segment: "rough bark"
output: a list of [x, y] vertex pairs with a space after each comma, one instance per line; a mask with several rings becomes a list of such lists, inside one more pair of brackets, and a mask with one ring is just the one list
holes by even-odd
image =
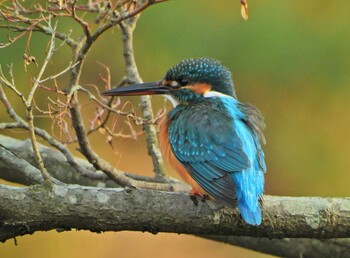
[[[69, 184], [76, 184], [88, 186], [105, 187], [120, 187], [115, 182], [106, 176], [103, 172], [96, 170], [96, 168], [86, 161], [78, 158], [73, 158], [75, 166], [71, 166], [72, 160], [68, 161], [66, 156], [55, 150], [39, 144], [38, 146], [45, 165], [50, 174], [55, 178], [62, 182]], [[40, 182], [40, 173], [36, 175], [31, 165], [35, 166], [36, 163], [34, 154], [32, 150], [30, 140], [21, 141], [8, 137], [0, 135], [0, 152], [2, 147], [13, 153], [10, 155], [14, 155], [20, 160], [21, 166], [26, 167], [25, 172], [23, 169], [20, 171], [14, 169], [13, 165], [6, 164], [5, 159], [8, 163], [8, 157], [4, 157], [4, 161], [0, 156], [0, 178], [4, 179], [11, 182], [27, 185]], [[173, 178], [147, 177], [121, 171], [118, 171], [126, 177], [135, 182], [142, 188], [155, 189], [170, 191], [187, 192], [191, 189], [189, 186]], [[28, 179], [35, 177], [32, 181]]]
[[[0, 240], [4, 241], [9, 238], [38, 231], [55, 229], [66, 230], [73, 228], [100, 231], [140, 230], [154, 232], [171, 232], [195, 234], [218, 241], [280, 256], [291, 257], [327, 257], [330, 253], [334, 257], [349, 257], [350, 239], [268, 239], [274, 237], [313, 237], [317, 238], [342, 237], [349, 237], [350, 198], [334, 198], [278, 197], [266, 196], [264, 203], [264, 221], [261, 227], [252, 227], [244, 224], [235, 211], [216, 207], [212, 201], [202, 202], [199, 198], [197, 204], [186, 194], [134, 189], [103, 189], [107, 187], [118, 187], [114, 182], [106, 179], [103, 174], [97, 173], [93, 166], [83, 160], [76, 159], [80, 166], [92, 174], [82, 175], [71, 167], [64, 156], [59, 152], [40, 145], [41, 153], [49, 172], [62, 182], [96, 187], [86, 187], [75, 185], [40, 185], [18, 188], [0, 185]], [[9, 151], [14, 152], [13, 162], [16, 158], [23, 159], [23, 164], [28, 164], [25, 177], [12, 166], [0, 161], [0, 178], [27, 185], [40, 182], [40, 171], [34, 167], [30, 168], [35, 162], [29, 141], [21, 141], [0, 135], [0, 143]], [[257, 236], [267, 236], [268, 238], [254, 238]]]
[[106, 188], [86, 187], [75, 185], [52, 185], [43, 184], [27, 187], [15, 187], [0, 185], [0, 237], [1, 241], [20, 235], [31, 233], [40, 230], [49, 230], [57, 228], [71, 229], [72, 228], [89, 230], [94, 232], [127, 230], [140, 231], [148, 231], [153, 233], [168, 232], [192, 234], [247, 236], [275, 238], [290, 237], [325, 238], [350, 237], [350, 198], [344, 198], [288, 197], [266, 196], [263, 212], [263, 224], [257, 227], [248, 225], [241, 219], [236, 211], [226, 208], [212, 208], [213, 203], [209, 201], [193, 200], [188, 194], [128, 188]]

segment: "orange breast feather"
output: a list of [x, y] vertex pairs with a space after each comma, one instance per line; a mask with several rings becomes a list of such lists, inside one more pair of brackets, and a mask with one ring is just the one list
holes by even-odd
[[182, 165], [177, 159], [174, 154], [171, 148], [168, 135], [168, 129], [170, 122], [170, 121], [167, 116], [164, 116], [160, 121], [158, 125], [159, 131], [159, 136], [160, 146], [163, 154], [165, 158], [176, 170], [184, 181], [191, 185], [193, 189], [192, 189], [191, 193], [197, 194], [202, 196], [207, 193], [202, 189], [202, 188], [190, 175]]

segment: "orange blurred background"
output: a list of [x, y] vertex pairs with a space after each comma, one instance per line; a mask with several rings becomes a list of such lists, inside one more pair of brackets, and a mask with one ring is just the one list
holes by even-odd
[[[265, 192], [271, 195], [316, 196], [349, 196], [350, 168], [350, 121], [349, 88], [350, 76], [350, 18], [348, 14], [350, 2], [343, 0], [335, 2], [311, 0], [307, 1], [273, 0], [249, 1], [250, 18], [245, 22], [240, 16], [239, 1], [219, 0], [193, 0], [189, 1], [172, 1], [149, 8], [141, 16], [134, 37], [136, 59], [143, 81], [161, 80], [168, 68], [185, 58], [207, 56], [221, 60], [232, 71], [238, 97], [241, 101], [255, 104], [265, 116], [267, 127], [265, 133], [268, 144], [264, 147], [268, 169]], [[172, 234], [157, 234], [125, 232], [100, 234], [78, 231], [59, 233], [52, 231], [17, 238], [18, 247], [10, 240], [0, 246], [0, 257], [206, 257], [269, 257], [257, 253], [191, 236]], [[96, 84], [103, 90], [99, 74], [106, 72], [97, 62], [107, 65], [111, 68], [112, 81], [117, 84], [124, 72], [119, 28], [114, 28], [100, 39], [89, 53], [84, 67], [81, 81], [81, 85]], [[114, 153], [106, 142], [106, 135], [97, 132], [89, 138], [100, 155], [122, 170], [142, 174], [152, 175], [152, 164], [147, 152], [143, 135], [136, 141], [125, 139], [117, 139], [112, 142], [118, 153]], [[38, 68], [32, 64], [25, 73], [22, 58], [25, 47], [25, 38], [16, 44], [0, 50], [0, 63], [6, 72], [5, 64], [13, 63], [17, 86], [24, 92], [29, 92], [29, 80], [38, 73]], [[40, 67], [44, 58], [43, 50], [49, 40], [47, 36], [33, 33], [30, 52], [36, 57]], [[55, 71], [59, 71], [69, 64], [70, 50], [63, 47], [54, 57]], [[95, 108], [85, 96], [81, 95], [84, 105], [83, 111], [88, 125]], [[74, 28], [73, 37], [80, 28], [66, 19], [58, 22], [58, 28], [63, 31]], [[7, 94], [20, 114], [25, 114], [25, 109], [12, 93]], [[37, 117], [36, 125], [50, 130], [51, 125], [50, 119]], [[164, 99], [160, 96], [152, 98], [156, 112], [163, 107]], [[37, 98], [43, 97], [38, 104], [45, 108], [47, 92], [41, 92]], [[4, 109], [0, 105], [0, 121], [10, 121]], [[28, 133], [0, 132], [27, 139]], [[63, 89], [67, 83], [67, 76], [63, 76], [58, 80]], [[120, 119], [119, 127], [129, 134], [128, 126]], [[137, 108], [138, 98], [124, 98], [122, 102], [131, 101]], [[0, 35], [1, 43], [7, 40], [2, 29]], [[170, 176], [177, 176], [171, 168], [166, 166]], [[138, 132], [142, 129], [134, 125]], [[49, 69], [48, 74], [56, 73]], [[72, 150], [78, 146], [72, 145]]]

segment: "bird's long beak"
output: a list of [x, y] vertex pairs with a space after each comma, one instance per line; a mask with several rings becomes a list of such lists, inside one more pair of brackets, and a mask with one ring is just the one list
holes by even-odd
[[152, 82], [136, 84], [123, 87], [121, 87], [113, 89], [103, 92], [101, 92], [102, 95], [109, 96], [134, 96], [145, 95], [162, 94], [166, 94], [170, 91], [169, 87], [163, 86], [162, 81], [158, 81], [156, 82]]

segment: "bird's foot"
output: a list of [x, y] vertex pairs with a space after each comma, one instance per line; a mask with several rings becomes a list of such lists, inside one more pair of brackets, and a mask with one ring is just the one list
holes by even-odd
[[200, 197], [202, 202], [206, 202], [204, 201], [209, 200], [209, 196], [200, 192], [194, 188], [192, 188], [190, 192], [189, 192], [191, 200], [192, 200], [195, 206], [198, 206], [198, 202], [197, 197], [198, 196]]
[[197, 189], [193, 188], [192, 188], [189, 193], [191, 196], [197, 196], [204, 197], [204, 194], [198, 191]]

